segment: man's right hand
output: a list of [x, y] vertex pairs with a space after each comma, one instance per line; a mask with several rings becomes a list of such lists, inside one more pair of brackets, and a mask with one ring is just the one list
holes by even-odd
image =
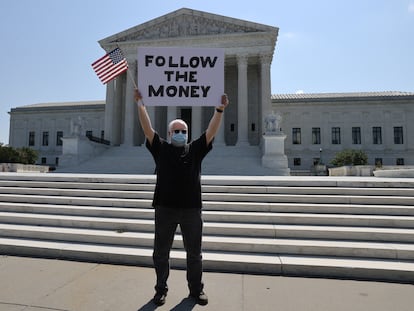
[[137, 89], [135, 89], [134, 92], [134, 98], [137, 103], [141, 100], [142, 100], [142, 96], [139, 90]]

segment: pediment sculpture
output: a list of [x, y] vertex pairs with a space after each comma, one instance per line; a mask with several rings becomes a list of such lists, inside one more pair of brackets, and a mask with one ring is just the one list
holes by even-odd
[[229, 23], [193, 16], [183, 15], [154, 26], [143, 29], [137, 32], [118, 39], [117, 42], [128, 41], [133, 41], [168, 38], [193, 36], [210, 35], [234, 33], [240, 33], [253, 32], [258, 31], [252, 28], [239, 26]]

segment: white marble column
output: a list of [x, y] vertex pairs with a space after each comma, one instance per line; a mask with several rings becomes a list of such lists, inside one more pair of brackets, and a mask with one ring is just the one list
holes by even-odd
[[222, 118], [219, 130], [215, 137], [214, 142], [214, 143], [216, 146], [221, 145], [225, 146], [225, 120], [224, 122], [225, 117], [225, 113], [224, 111]]
[[202, 132], [201, 126], [202, 120], [202, 107], [200, 106], [195, 106], [193, 107], [192, 108], [192, 125], [191, 123], [192, 138], [193, 140], [199, 138]]
[[261, 106], [262, 116], [260, 121], [262, 125], [262, 133], [264, 128], [264, 123], [265, 117], [271, 114], [271, 85], [270, 70], [272, 58], [271, 54], [260, 55], [261, 69]]
[[167, 109], [167, 121], [166, 132], [166, 136], [164, 137], [168, 137], [168, 133], [169, 129], [168, 127], [170, 122], [176, 119], [177, 119], [177, 107], [175, 106], [168, 106]]
[[238, 132], [238, 136], [237, 145], [248, 145], [248, 90], [247, 77], [248, 55], [237, 55], [238, 79]]
[[109, 141], [110, 141], [112, 145], [114, 144], [113, 137], [113, 121], [115, 94], [115, 80], [111, 80], [113, 81], [108, 82], [106, 86], [106, 94], [105, 115], [105, 119], [104, 138]]
[[113, 107], [112, 124], [112, 145], [117, 146], [121, 145], [121, 140], [123, 128], [122, 112], [123, 106], [122, 108], [123, 102], [122, 104], [124, 86], [125, 82], [125, 78], [123, 76], [119, 76], [115, 81], [115, 95]]
[[154, 106], [146, 106], [146, 109], [149, 117], [151, 121], [153, 129], [154, 128], [156, 128], [156, 116], [155, 118], [156, 112], [155, 114], [156, 110], [156, 107]]
[[124, 106], [125, 104], [124, 111], [124, 124], [123, 131], [124, 129], [123, 142], [123, 146], [134, 146], [134, 123], [136, 116], [135, 101], [133, 97], [134, 93], [134, 84], [132, 80], [131, 75], [127, 74], [126, 79], [126, 90], [125, 99]]

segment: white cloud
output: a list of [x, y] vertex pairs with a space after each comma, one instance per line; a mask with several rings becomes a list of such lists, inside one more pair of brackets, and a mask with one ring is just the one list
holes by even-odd
[[414, 2], [410, 2], [408, 6], [408, 10], [410, 13], [414, 13]]
[[293, 38], [297, 36], [294, 32], [284, 32], [286, 33], [281, 33], [282, 36], [286, 38]]
[[304, 91], [302, 90], [298, 90], [294, 93], [299, 94], [304, 94]]
[[284, 32], [280, 31], [279, 33], [279, 37], [283, 39], [289, 40], [293, 40], [298, 38], [299, 36], [299, 34], [294, 32]]

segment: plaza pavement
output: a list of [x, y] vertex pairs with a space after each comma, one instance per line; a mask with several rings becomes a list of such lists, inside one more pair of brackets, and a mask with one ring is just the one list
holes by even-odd
[[346, 280], [290, 277], [204, 272], [205, 290], [209, 297], [209, 304], [205, 306], [196, 305], [188, 296], [185, 278], [185, 271], [172, 269], [169, 280], [169, 292], [166, 304], [157, 308], [151, 302], [155, 277], [153, 268], [79, 262], [48, 259], [0, 256], [0, 311], [138, 311], [161, 310], [229, 310], [246, 311], [255, 310], [264, 311], [268, 310], [289, 311], [359, 311], [413, 311], [414, 286], [410, 284], [403, 284]]

